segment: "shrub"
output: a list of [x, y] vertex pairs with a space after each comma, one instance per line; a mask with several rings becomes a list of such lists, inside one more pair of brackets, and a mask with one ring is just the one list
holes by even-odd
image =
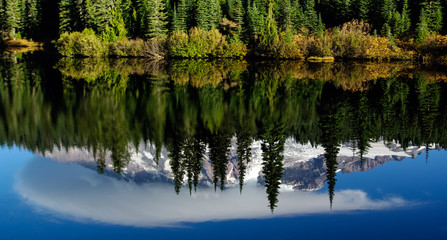
[[216, 58], [220, 57], [227, 58], [231, 58], [242, 57], [246, 55], [247, 50], [246, 46], [242, 42], [235, 40], [228, 42], [225, 36], [221, 34], [218, 30], [212, 29], [208, 31], [198, 28], [191, 28], [187, 34], [181, 31], [174, 32], [169, 38], [167, 43], [169, 55], [174, 58]]
[[160, 37], [145, 41], [139, 39], [133, 40], [129, 40], [125, 39], [117, 42], [111, 43], [110, 48], [110, 55], [120, 57], [142, 57], [154, 59], [161, 59], [167, 56], [166, 43], [166, 38]]
[[104, 42], [97, 36], [93, 30], [89, 29], [85, 29], [85, 30], [81, 32], [63, 33], [57, 41], [56, 43], [56, 47], [60, 54], [64, 56], [75, 57], [79, 56], [88, 57], [102, 57], [108, 55], [108, 43]]

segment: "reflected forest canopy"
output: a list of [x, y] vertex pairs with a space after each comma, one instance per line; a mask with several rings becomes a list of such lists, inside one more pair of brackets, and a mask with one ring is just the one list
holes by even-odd
[[251, 158], [251, 147], [254, 141], [261, 141], [262, 157], [262, 174], [271, 211], [277, 206], [283, 168], [283, 152], [286, 139], [293, 138], [296, 142], [324, 146], [329, 196], [332, 205], [336, 180], [337, 156], [341, 143], [352, 142], [360, 159], [367, 153], [371, 142], [383, 139], [387, 142], [400, 144], [404, 147], [437, 145], [444, 148], [447, 143], [447, 95], [446, 74], [435, 69], [426, 69], [394, 63], [343, 63], [264, 62], [250, 63], [240, 60], [213, 61], [195, 60], [174, 61], [167, 63], [133, 59], [62, 59], [48, 67], [38, 55], [13, 55], [2, 55], [0, 67], [0, 144], [11, 146], [16, 145], [43, 154], [56, 149], [85, 148], [94, 154], [99, 174], [106, 171], [106, 155], [113, 161], [113, 172], [120, 174], [129, 162], [133, 152], [141, 143], [150, 144], [156, 149], [154, 159], [157, 163], [164, 148], [168, 152], [176, 193], [186, 184], [191, 192], [197, 189], [205, 155], [208, 154], [212, 168], [214, 188], [224, 189], [228, 171], [229, 153], [232, 144], [236, 145], [239, 185], [242, 192], [246, 167]]

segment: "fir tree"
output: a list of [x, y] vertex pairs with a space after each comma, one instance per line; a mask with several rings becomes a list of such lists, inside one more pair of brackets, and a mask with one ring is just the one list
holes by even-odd
[[401, 31], [402, 32], [398, 33], [401, 37], [406, 35], [409, 31], [411, 27], [410, 10], [408, 4], [408, 0], [404, 0], [401, 17], [400, 20]]
[[197, 13], [197, 27], [201, 28], [205, 30], [209, 30], [213, 28], [217, 28], [218, 27], [221, 15], [221, 10], [219, 2], [219, 0], [199, 0], [198, 2]]
[[251, 39], [256, 41], [259, 39], [260, 35], [265, 23], [264, 18], [262, 14], [258, 8], [255, 2], [253, 2], [252, 5], [249, 5], [247, 14], [248, 16], [248, 25], [251, 38]]
[[270, 0], [268, 11], [268, 14], [266, 20], [266, 24], [264, 28], [262, 29], [261, 34], [261, 43], [263, 47], [267, 47], [271, 46], [272, 43], [278, 39], [278, 31], [277, 27], [276, 22], [273, 15], [273, 5], [274, 5], [272, 0]]
[[299, 0], [293, 0], [291, 8], [292, 8], [291, 13], [291, 17], [294, 30], [294, 32], [299, 33], [300, 33], [303, 26], [303, 22], [304, 18], [303, 13]]
[[69, 32], [73, 30], [72, 18], [74, 9], [75, 9], [74, 2], [73, 0], [62, 0], [59, 4], [59, 31], [60, 33]]
[[237, 25], [237, 31], [236, 35], [238, 36], [241, 34], [243, 26], [244, 15], [244, 11], [243, 7], [242, 2], [241, 0], [228, 0], [228, 6], [229, 16]]
[[315, 0], [305, 0], [304, 9], [304, 26], [306, 27], [306, 31], [308, 32], [315, 29], [316, 26], [318, 22], [318, 16], [315, 10]]
[[275, 6], [275, 15], [277, 19], [279, 26], [280, 30], [284, 31], [290, 27], [292, 26], [292, 8], [290, 0], [279, 0]]
[[136, 11], [134, 7], [133, 6], [132, 0], [120, 0], [119, 5], [123, 19], [125, 26], [126, 29], [130, 36], [135, 36], [135, 32], [136, 16]]
[[178, 10], [177, 16], [178, 22], [178, 29], [181, 31], [185, 31], [185, 33], [188, 29], [187, 21], [188, 19], [188, 8], [186, 0], [180, 0], [179, 3], [177, 10]]
[[148, 28], [146, 36], [148, 38], [152, 38], [156, 37], [165, 36], [167, 32], [166, 26], [167, 24], [167, 13], [166, 13], [164, 4], [163, 0], [152, 0], [152, 10], [149, 15], [149, 21]]
[[[5, 9], [6, 1], [4, 0], [0, 0], [0, 34], [3, 31], [5, 31], [6, 23]], [[0, 36], [1, 37], [3, 38], [3, 36]]]
[[350, 10], [349, 8], [351, 18], [354, 19], [366, 20], [368, 17], [368, 1], [366, 0], [352, 0], [350, 4]]
[[15, 39], [20, 30], [21, 22], [22, 22], [20, 8], [20, 1], [18, 0], [8, 0], [6, 3], [5, 9], [6, 23], [6, 27], [8, 35], [10, 39]]
[[23, 24], [22, 28], [24, 33], [24, 36], [29, 37], [33, 37], [34, 35], [35, 37], [38, 32], [40, 26], [41, 20], [41, 1], [39, 0], [26, 0], [22, 3], [22, 7], [23, 15], [21, 18], [23, 19], [22, 24]]
[[423, 43], [428, 35], [429, 35], [430, 31], [428, 27], [426, 13], [424, 8], [421, 10], [419, 23], [418, 23], [416, 31], [417, 37], [417, 42], [421, 43], [422, 41]]
[[267, 196], [269, 203], [270, 210], [273, 212], [275, 207], [277, 207], [279, 191], [280, 183], [283, 173], [283, 162], [284, 156], [281, 154], [284, 150], [285, 139], [284, 132], [284, 126], [268, 126], [265, 130], [266, 132], [261, 136], [262, 140], [261, 148], [262, 150], [263, 164], [262, 171], [264, 175]]
[[435, 0], [437, 1], [428, 1], [424, 2], [421, 4], [425, 13], [425, 20], [427, 24], [427, 26], [430, 32], [437, 33], [442, 29], [443, 21], [442, 11], [442, 7], [439, 0]]

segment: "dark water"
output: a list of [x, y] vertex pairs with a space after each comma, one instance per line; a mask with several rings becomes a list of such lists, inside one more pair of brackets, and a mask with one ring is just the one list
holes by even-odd
[[447, 140], [447, 75], [443, 67], [419, 66], [408, 63], [346, 63], [314, 64], [289, 61], [285, 62], [205, 61], [197, 60], [162, 62], [151, 62], [140, 59], [109, 60], [97, 59], [59, 59], [41, 55], [3, 55], [0, 66], [0, 180], [0, 239], [121, 238], [206, 238], [339, 239], [447, 239], [445, 172], [447, 165], [445, 147]]

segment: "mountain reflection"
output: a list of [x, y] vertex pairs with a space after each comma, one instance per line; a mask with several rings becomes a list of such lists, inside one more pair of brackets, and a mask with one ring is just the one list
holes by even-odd
[[[178, 227], [185, 223], [228, 220], [233, 219], [251, 219], [272, 217], [265, 209], [264, 191], [256, 186], [253, 182], [247, 182], [244, 192], [241, 196], [238, 188], [228, 188], [225, 192], [215, 191], [211, 188], [202, 189], [191, 196], [186, 192], [182, 192], [177, 196], [167, 183], [156, 182], [137, 184], [98, 174], [85, 168], [75, 165], [63, 164], [47, 159], [36, 157], [27, 164], [17, 178], [16, 190], [28, 203], [40, 209], [45, 209], [58, 216], [79, 221], [89, 221], [143, 227]], [[292, 191], [283, 191], [279, 197], [281, 204], [275, 211], [275, 216], [283, 216], [326, 213], [330, 211], [328, 207], [326, 194], [314, 192]], [[345, 190], [338, 192], [333, 211], [372, 210], [389, 209], [407, 206], [414, 204], [398, 197], [378, 199], [369, 198], [362, 190]]]
[[[54, 67], [45, 65], [34, 55], [9, 55], [2, 58], [0, 68], [0, 144], [20, 146], [51, 157], [53, 153], [65, 149], [67, 153], [73, 150], [84, 152], [84, 157], [93, 156], [93, 166], [99, 173], [111, 175], [110, 170], [124, 178], [136, 160], [145, 162], [143, 170], [133, 171], [133, 182], [139, 178], [173, 182], [176, 194], [181, 194], [182, 185], [188, 185], [190, 195], [196, 192], [199, 185], [211, 182], [215, 191], [226, 189], [226, 183], [238, 182], [241, 194], [247, 174], [265, 186], [269, 208], [273, 211], [278, 204], [281, 184], [290, 183], [296, 189], [320, 189], [321, 174], [312, 178], [298, 175], [289, 165], [305, 167], [288, 159], [286, 149], [294, 146], [290, 141], [303, 147], [312, 146], [316, 149], [320, 146], [325, 150], [320, 154], [312, 154], [313, 163], [322, 167], [313, 173], [325, 172], [323, 181], [327, 182], [331, 209], [335, 200], [336, 173], [340, 166], [340, 152], [348, 147], [353, 153], [352, 162], [360, 162], [358, 169], [365, 170], [364, 165], [377, 166], [367, 157], [373, 142], [382, 141], [392, 151], [397, 144], [406, 150], [424, 146], [427, 151], [435, 146], [443, 148], [446, 142], [447, 112], [445, 74], [436, 70], [419, 69], [413, 66], [394, 64], [309, 64], [300, 62], [258, 63], [247, 63], [243, 61], [226, 61], [212, 62], [202, 61], [146, 62], [137, 60], [85, 59], [62, 59]], [[305, 182], [315, 187], [302, 187]], [[390, 157], [382, 162], [401, 158]], [[263, 162], [256, 166], [255, 158]], [[147, 162], [155, 162], [150, 167]]]

